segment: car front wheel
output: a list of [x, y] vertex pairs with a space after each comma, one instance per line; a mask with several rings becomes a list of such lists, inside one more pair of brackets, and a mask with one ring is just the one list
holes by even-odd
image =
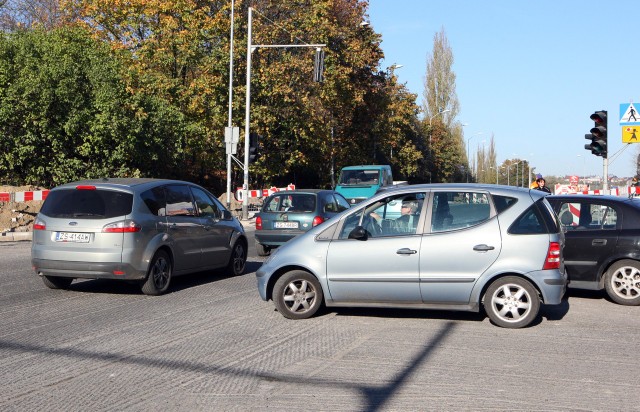
[[285, 274], [277, 280], [274, 287], [273, 298], [277, 310], [285, 317], [289, 319], [305, 319], [314, 315], [323, 303], [323, 293], [320, 285], [317, 279], [312, 275], [307, 272], [299, 270], [295, 270]]
[[487, 314], [492, 321], [497, 325], [506, 328], [521, 328], [529, 325], [538, 316], [540, 305], [540, 300], [536, 290], [530, 282], [518, 277], [508, 276], [495, 280], [488, 288], [484, 297], [484, 307]]
[[605, 278], [605, 286], [608, 296], [615, 302], [623, 305], [634, 306], [640, 305], [640, 262], [632, 260], [622, 260], [613, 264], [606, 273]]
[[142, 286], [142, 292], [147, 295], [152, 295], [154, 296], [159, 295], [167, 291], [171, 280], [172, 272], [172, 263], [169, 256], [165, 251], [159, 250], [155, 255], [151, 262], [148, 272], [148, 275]]

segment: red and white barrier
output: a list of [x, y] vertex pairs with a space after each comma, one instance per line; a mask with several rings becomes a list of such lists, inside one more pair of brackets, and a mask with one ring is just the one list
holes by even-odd
[[17, 202], [36, 201], [40, 201], [45, 200], [50, 190], [43, 190], [41, 191], [36, 191], [14, 192], [0, 192], [0, 202]]
[[[248, 198], [258, 198], [267, 197], [274, 193], [279, 192], [277, 191], [295, 190], [295, 185], [290, 183], [287, 187], [281, 188], [272, 187], [268, 189], [256, 190], [248, 190], [247, 192]], [[239, 187], [235, 193], [235, 197], [239, 202], [243, 202], [243, 190]]]

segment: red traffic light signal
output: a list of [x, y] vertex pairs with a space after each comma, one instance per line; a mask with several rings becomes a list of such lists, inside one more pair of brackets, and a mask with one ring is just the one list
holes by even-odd
[[590, 134], [586, 134], [585, 138], [592, 141], [584, 146], [586, 150], [591, 150], [591, 153], [597, 156], [601, 156], [607, 159], [607, 111], [601, 110], [602, 111], [597, 111], [590, 116], [590, 119], [594, 121], [594, 127], [590, 130]]

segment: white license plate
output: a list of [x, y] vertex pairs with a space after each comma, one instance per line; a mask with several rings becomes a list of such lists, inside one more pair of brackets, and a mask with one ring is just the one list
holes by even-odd
[[291, 222], [278, 221], [274, 222], [274, 228], [279, 229], [297, 229], [298, 227], [298, 222]]
[[88, 243], [90, 240], [90, 234], [88, 233], [63, 232], [55, 232], [55, 242], [67, 242], [84, 243]]

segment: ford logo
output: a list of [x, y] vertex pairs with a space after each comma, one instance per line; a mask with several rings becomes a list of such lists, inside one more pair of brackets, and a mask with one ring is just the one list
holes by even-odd
[[68, 225], [72, 226], [76, 226], [77, 224], [77, 222], [73, 221], [68, 223], [70, 224]]

